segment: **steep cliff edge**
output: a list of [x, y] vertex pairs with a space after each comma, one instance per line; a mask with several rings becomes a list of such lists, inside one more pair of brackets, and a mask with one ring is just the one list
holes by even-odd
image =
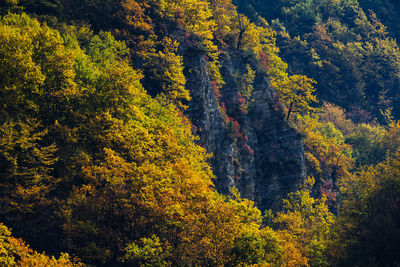
[[217, 96], [207, 70], [207, 58], [199, 52], [188, 49], [183, 49], [185, 72], [187, 83], [187, 88], [190, 89], [192, 99], [187, 112], [200, 139], [199, 143], [207, 148], [208, 152], [213, 154], [211, 162], [216, 179], [215, 184], [218, 191], [225, 194], [234, 186], [238, 188], [242, 196], [255, 201], [261, 210], [279, 206], [283, 197], [295, 190], [305, 177], [305, 167], [303, 146], [299, 134], [285, 121], [283, 112], [275, 96], [274, 89], [270, 87], [268, 81], [261, 72], [256, 71], [252, 84], [254, 88], [246, 111], [240, 110], [241, 85], [239, 81], [241, 76], [246, 75], [246, 66], [250, 66], [256, 70], [257, 66], [251, 59], [240, 52], [231, 51], [223, 54], [220, 59], [222, 66], [221, 71], [225, 84], [220, 91], [222, 96]]

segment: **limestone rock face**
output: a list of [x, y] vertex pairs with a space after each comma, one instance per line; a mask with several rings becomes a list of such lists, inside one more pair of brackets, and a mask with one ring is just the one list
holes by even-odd
[[[278, 208], [281, 203], [281, 199], [291, 192], [296, 190], [298, 186], [305, 178], [305, 163], [303, 146], [300, 135], [285, 121], [284, 114], [274, 91], [262, 73], [257, 71], [253, 83], [254, 90], [249, 101], [249, 106], [245, 112], [239, 110], [239, 95], [241, 88], [240, 78], [247, 72], [246, 65], [250, 65], [253, 70], [257, 70], [257, 64], [242, 53], [237, 51], [225, 52], [220, 58], [222, 66], [221, 71], [225, 84], [221, 90], [222, 96], [218, 101], [208, 72], [206, 59], [202, 53], [182, 48], [187, 85], [192, 97], [187, 113], [194, 127], [196, 134], [200, 137], [199, 144], [205, 147], [213, 156], [210, 161], [216, 178], [214, 182], [218, 191], [225, 194], [229, 194], [229, 190], [234, 186], [238, 188], [242, 196], [254, 201], [261, 210], [272, 208]], [[229, 121], [235, 121], [240, 127], [240, 133], [246, 137], [238, 138], [232, 132], [232, 125], [229, 125]], [[221, 113], [223, 104], [226, 108], [226, 116]]]

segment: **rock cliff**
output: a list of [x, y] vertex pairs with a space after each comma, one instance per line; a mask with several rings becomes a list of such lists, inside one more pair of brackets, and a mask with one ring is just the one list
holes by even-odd
[[215, 184], [218, 191], [226, 195], [233, 186], [238, 188], [242, 196], [255, 201], [260, 210], [279, 207], [282, 198], [290, 192], [294, 191], [305, 178], [305, 170], [303, 146], [299, 134], [285, 121], [283, 112], [275, 95], [274, 90], [261, 72], [256, 71], [253, 81], [254, 88], [246, 111], [240, 111], [240, 94], [241, 90], [240, 77], [246, 74], [246, 66], [251, 66], [252, 69], [257, 70], [257, 66], [251, 59], [240, 52], [235, 51], [225, 52], [220, 58], [222, 66], [221, 71], [225, 84], [220, 91], [222, 97], [217, 96], [208, 72], [206, 59], [201, 52], [183, 48], [183, 54], [187, 86], [190, 90], [192, 99], [187, 112], [200, 138], [199, 143], [206, 148], [213, 156], [211, 162], [216, 179]]

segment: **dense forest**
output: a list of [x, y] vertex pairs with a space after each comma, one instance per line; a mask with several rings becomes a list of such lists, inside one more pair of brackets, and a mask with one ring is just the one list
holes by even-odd
[[[400, 50], [396, 40], [400, 35], [400, 5], [392, 0], [22, 0], [1, 0], [0, 5], [0, 266], [398, 266], [400, 262]], [[266, 154], [256, 145], [267, 138], [272, 144], [268, 156], [277, 170], [272, 192], [279, 191], [273, 201], [260, 199], [245, 188], [251, 165], [268, 170], [272, 165], [254, 163]], [[221, 157], [210, 144], [209, 129], [198, 125], [197, 116], [207, 112], [219, 115], [221, 127], [218, 134], [235, 155], [225, 155], [232, 167], [228, 192], [220, 187]], [[279, 147], [279, 142], [296, 143], [278, 132], [261, 140], [249, 126], [260, 127], [263, 108], [268, 105], [272, 111], [265, 110], [267, 127], [293, 131], [301, 142], [301, 149], [295, 152]], [[195, 109], [201, 85], [211, 89], [212, 104], [201, 104], [201, 111]], [[287, 167], [291, 173], [296, 165], [301, 182], [282, 186], [279, 180], [289, 183], [288, 174], [278, 175]], [[201, 71], [187, 66], [196, 58], [205, 66]], [[215, 115], [207, 115], [205, 120], [218, 121]]]

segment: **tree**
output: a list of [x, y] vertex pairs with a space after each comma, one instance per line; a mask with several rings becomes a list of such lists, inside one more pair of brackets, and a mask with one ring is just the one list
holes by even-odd
[[187, 108], [182, 102], [191, 100], [190, 99], [189, 91], [185, 88], [186, 80], [183, 72], [182, 57], [176, 54], [178, 47], [178, 42], [173, 42], [170, 38], [165, 37], [162, 42], [163, 50], [156, 53], [148, 53], [143, 57], [146, 61], [143, 66], [144, 70], [145, 78], [142, 82], [149, 88], [148, 92], [155, 96], [157, 92], [165, 95], [169, 101], [180, 109]]
[[399, 152], [395, 154], [376, 166], [368, 168], [359, 172], [354, 175], [342, 180], [341, 185], [341, 191], [343, 202], [339, 210], [338, 220], [334, 232], [334, 236], [331, 251], [333, 264], [338, 265], [348, 265], [371, 266], [376, 265], [391, 266], [399, 264], [400, 260], [397, 252], [400, 246], [399, 239], [400, 233], [399, 204], [399, 200], [398, 196], [400, 187], [399, 180], [400, 174], [399, 165]]
[[47, 245], [46, 239], [53, 240], [51, 231], [56, 223], [54, 216], [55, 193], [59, 187], [60, 179], [55, 174], [56, 167], [59, 162], [59, 149], [58, 145], [50, 132], [49, 125], [53, 125], [57, 119], [64, 121], [70, 119], [67, 115], [71, 108], [71, 101], [77, 94], [73, 68], [74, 58], [70, 51], [65, 48], [60, 34], [26, 15], [9, 14], [0, 20], [0, 61], [1, 68], [0, 97], [1, 101], [0, 108], [1, 112], [0, 125], [0, 143], [1, 189], [0, 202], [6, 206], [4, 223], [12, 223], [14, 231], [35, 246], [41, 248]]
[[355, 130], [355, 124], [348, 118], [344, 109], [331, 103], [325, 102], [324, 102], [319, 112], [318, 111], [319, 118], [321, 121], [326, 122], [330, 122], [334, 124], [335, 128], [336, 128], [342, 132], [345, 137], [346, 137], [350, 134]]
[[232, 258], [229, 264], [233, 266], [238, 266], [246, 264], [274, 264], [283, 263], [283, 254], [285, 253], [283, 250], [282, 241], [279, 236], [275, 231], [268, 227], [267, 227], [258, 232], [247, 232], [243, 233], [235, 239], [234, 244], [232, 248]]
[[[335, 1], [304, 0], [298, 1], [260, 1], [250, 0], [248, 1], [238, 1], [239, 9], [244, 10], [255, 22], [259, 16], [273, 22], [274, 29], [278, 31], [277, 42], [281, 51], [280, 55], [288, 64], [291, 73], [301, 73], [316, 80], [318, 84], [318, 94], [321, 100], [332, 102], [348, 110], [354, 105], [372, 114], [380, 119], [380, 109], [384, 110], [393, 106], [395, 116], [397, 116], [397, 97], [395, 92], [399, 84], [398, 66], [399, 58], [398, 45], [386, 34], [385, 27], [374, 14], [375, 11], [383, 19], [389, 18], [388, 13], [394, 16], [386, 21], [397, 31], [396, 23], [390, 22], [396, 20], [395, 15], [398, 10], [392, 1], [376, 2], [367, 0]], [[368, 17], [368, 9], [373, 9], [374, 11]]]
[[316, 96], [314, 95], [315, 89], [312, 84], [316, 84], [314, 80], [302, 75], [293, 75], [284, 80], [279, 81], [275, 81], [273, 84], [275, 88], [276, 88], [281, 100], [286, 107], [287, 111], [286, 119], [289, 120], [292, 113], [296, 112], [307, 113], [314, 110], [316, 110], [309, 105], [313, 102], [317, 102]]
[[386, 151], [383, 146], [384, 139], [387, 134], [385, 130], [382, 126], [376, 125], [377, 126], [366, 124], [358, 124], [355, 128], [352, 134], [351, 134], [346, 138], [346, 142], [352, 146], [353, 152], [353, 156], [356, 161], [356, 166], [363, 166], [374, 165], [384, 160]]
[[299, 250], [304, 258], [309, 259], [296, 266], [308, 266], [308, 262], [312, 266], [328, 266], [327, 252], [330, 239], [331, 229], [335, 219], [334, 215], [330, 212], [326, 203], [326, 197], [316, 199], [310, 196], [311, 189], [314, 183], [314, 178], [309, 178], [303, 188], [296, 192], [289, 194], [288, 199], [284, 200], [284, 212], [278, 212], [273, 222], [278, 226], [278, 233], [289, 238], [293, 239]]
[[245, 33], [249, 26], [251, 25], [249, 19], [243, 15], [238, 12], [237, 12], [238, 30], [239, 30], [237, 42], [237, 50], [240, 50], [244, 33]]
[[322, 180], [323, 181], [327, 182], [331, 179], [334, 183], [342, 177], [347, 176], [353, 165], [352, 153], [351, 146], [345, 143], [345, 140], [342, 133], [336, 129], [332, 123], [319, 122], [317, 116], [298, 116], [295, 122], [297, 130], [305, 135], [304, 142], [306, 159], [309, 173], [311, 173], [316, 177], [318, 186]]
[[214, 37], [219, 44], [226, 47], [226, 38], [229, 33], [233, 30], [232, 28], [233, 20], [236, 16], [236, 6], [232, 4], [231, 0], [211, 0], [210, 5], [216, 25], [216, 29], [214, 33]]
[[252, 95], [254, 88], [253, 83], [254, 85], [254, 80], [256, 76], [256, 72], [251, 68], [249, 64], [246, 65], [246, 70], [247, 72], [243, 75], [241, 77], [239, 81], [240, 87], [240, 91], [239, 100], [240, 108], [243, 113], [247, 113], [251, 104], [253, 100]]
[[66, 267], [83, 266], [77, 259], [73, 260], [70, 257], [67, 253], [62, 253], [60, 257], [57, 259], [54, 257], [49, 257], [45, 254], [34, 251], [20, 239], [15, 238], [11, 236], [11, 231], [7, 227], [0, 223], [0, 265], [5, 266], [45, 266]]

